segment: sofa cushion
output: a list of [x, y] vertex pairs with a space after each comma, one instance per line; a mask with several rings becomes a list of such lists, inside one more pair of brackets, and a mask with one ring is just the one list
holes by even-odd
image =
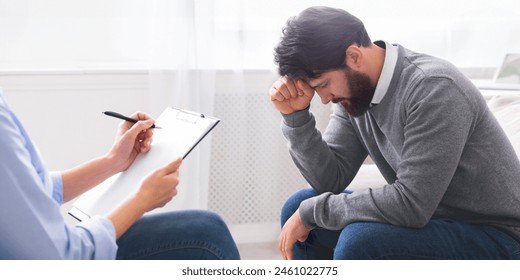
[[516, 95], [511, 95], [497, 96], [493, 97], [488, 101], [488, 105], [502, 127], [515, 148], [516, 153], [520, 158], [520, 94]]

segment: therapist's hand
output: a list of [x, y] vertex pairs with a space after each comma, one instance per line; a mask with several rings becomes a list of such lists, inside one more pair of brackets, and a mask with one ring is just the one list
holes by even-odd
[[141, 120], [135, 124], [130, 122], [125, 121], [120, 124], [116, 139], [114, 144], [106, 156], [112, 162], [116, 172], [125, 171], [133, 162], [138, 154], [147, 152], [150, 150], [154, 129], [149, 128], [156, 122], [150, 116], [142, 112], [136, 112], [130, 116], [132, 118]]
[[269, 91], [271, 101], [278, 111], [284, 114], [290, 114], [294, 112], [302, 110], [308, 107], [314, 95], [315, 91], [303, 80], [293, 80], [286, 77], [280, 77], [272, 86]]
[[138, 191], [132, 196], [107, 215], [114, 227], [117, 238], [121, 237], [138, 219], [147, 212], [163, 206], [173, 198], [177, 193], [177, 186], [179, 182], [179, 168], [182, 162], [181, 157], [165, 166], [156, 170], [148, 175], [142, 182]]
[[279, 249], [284, 260], [290, 260], [294, 259], [293, 251], [293, 247], [296, 241], [304, 242], [307, 238], [310, 231], [303, 223], [300, 215], [298, 209], [287, 221], [283, 227], [281, 233], [279, 237]]
[[143, 181], [139, 190], [136, 195], [142, 206], [144, 206], [143, 210], [147, 212], [157, 208], [163, 207], [167, 203], [177, 194], [177, 186], [179, 182], [179, 170], [182, 163], [182, 158], [178, 158], [178, 159], [161, 168], [157, 169], [146, 177]]

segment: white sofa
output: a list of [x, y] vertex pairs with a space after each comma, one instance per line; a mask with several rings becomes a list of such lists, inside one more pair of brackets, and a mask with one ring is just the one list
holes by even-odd
[[[503, 92], [494, 92], [499, 95], [487, 96], [486, 97], [489, 107], [499, 122], [514, 146], [517, 156], [520, 156], [520, 91], [503, 91]], [[375, 165], [376, 164], [364, 164], [349, 187], [352, 190], [357, 190], [370, 187], [375, 188], [384, 186], [386, 182], [381, 174]]]

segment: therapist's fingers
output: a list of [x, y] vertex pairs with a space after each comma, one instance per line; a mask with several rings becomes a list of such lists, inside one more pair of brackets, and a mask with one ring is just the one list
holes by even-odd
[[154, 119], [151, 116], [144, 112], [138, 111], [134, 113], [129, 117], [139, 120], [145, 120]]
[[133, 125], [124, 133], [124, 137], [127, 137], [131, 139], [135, 142], [134, 146], [141, 152], [148, 150], [151, 144], [151, 139], [146, 139], [147, 131], [154, 122], [151, 118], [147, 120], [139, 121]]
[[140, 132], [137, 139], [140, 145], [140, 151], [141, 153], [145, 153], [149, 151], [151, 148], [152, 138], [153, 140], [154, 129], [147, 129]]
[[171, 174], [173, 173], [177, 173], [178, 175], [179, 167], [181, 166], [183, 159], [180, 157], [175, 160], [171, 162], [159, 170], [165, 175]]

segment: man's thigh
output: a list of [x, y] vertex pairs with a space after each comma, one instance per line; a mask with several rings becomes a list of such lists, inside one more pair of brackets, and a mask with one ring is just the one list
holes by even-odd
[[382, 223], [360, 222], [350, 224], [342, 230], [335, 249], [334, 259], [503, 259], [520, 258], [520, 245], [514, 239], [504, 232], [489, 226], [475, 225], [447, 219], [432, 219], [424, 228], [418, 229], [402, 227]]

